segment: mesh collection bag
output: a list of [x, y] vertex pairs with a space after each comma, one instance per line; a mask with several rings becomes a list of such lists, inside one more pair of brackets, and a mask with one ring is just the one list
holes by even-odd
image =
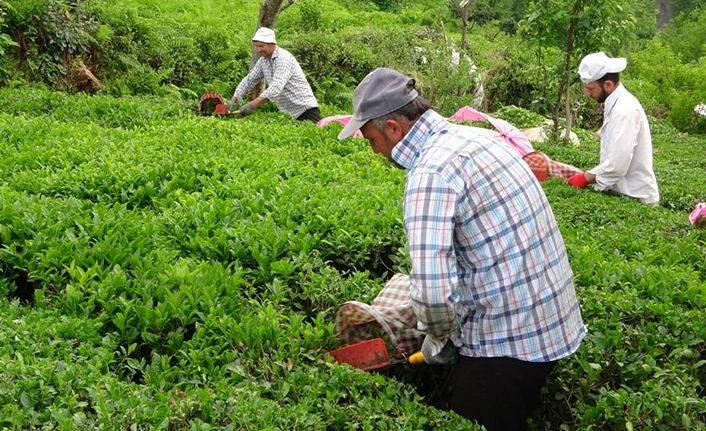
[[387, 338], [394, 348], [397, 356], [409, 355], [420, 350], [424, 339], [424, 333], [416, 329], [417, 325], [417, 320], [414, 314], [410, 297], [410, 282], [408, 276], [401, 274], [395, 274], [388, 282], [370, 305], [357, 301], [349, 301], [343, 304], [337, 311], [335, 328], [339, 335], [339, 339], [346, 344], [353, 344], [377, 337], [382, 334], [383, 338]]

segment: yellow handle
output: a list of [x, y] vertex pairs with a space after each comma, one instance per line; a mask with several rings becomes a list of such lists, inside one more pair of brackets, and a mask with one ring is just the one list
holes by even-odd
[[420, 351], [411, 355], [408, 359], [409, 363], [412, 365], [419, 365], [424, 363], [425, 362], [423, 353]]
[[238, 115], [241, 113], [240, 110], [235, 110], [237, 111], [233, 111], [233, 114]]

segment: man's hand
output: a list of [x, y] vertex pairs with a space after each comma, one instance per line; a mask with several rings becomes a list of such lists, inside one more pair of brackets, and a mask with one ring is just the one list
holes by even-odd
[[439, 349], [440, 342], [427, 335], [424, 340], [421, 351], [422, 351], [424, 357], [424, 361], [428, 364], [436, 365], [451, 364], [455, 362], [457, 349], [451, 341], [447, 340], [443, 347]]
[[586, 174], [582, 172], [573, 176], [568, 180], [568, 184], [574, 187], [581, 189], [586, 187], [589, 183], [585, 175]]
[[252, 103], [253, 102], [250, 102], [240, 107], [240, 114], [245, 116], [251, 114], [255, 109], [255, 108]]
[[228, 111], [233, 111], [237, 103], [239, 103], [235, 96], [233, 96], [230, 100], [227, 106]]

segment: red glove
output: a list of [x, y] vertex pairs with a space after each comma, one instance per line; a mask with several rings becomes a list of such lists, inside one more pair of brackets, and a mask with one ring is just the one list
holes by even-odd
[[586, 178], [584, 173], [580, 173], [573, 176], [568, 180], [568, 184], [574, 187], [579, 188], [585, 188], [589, 183], [587, 179]]

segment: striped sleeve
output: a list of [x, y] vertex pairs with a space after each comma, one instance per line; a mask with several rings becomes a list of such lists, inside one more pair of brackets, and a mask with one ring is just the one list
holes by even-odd
[[453, 237], [454, 237], [455, 214], [458, 203], [458, 195], [443, 178], [436, 173], [423, 173], [408, 176], [404, 206], [405, 210], [405, 225], [412, 263], [411, 284], [411, 297], [415, 313], [419, 322], [419, 329], [435, 337], [442, 339], [447, 339], [456, 325], [456, 315], [454, 305], [458, 284]]
[[283, 91], [285, 86], [289, 81], [294, 71], [295, 65], [295, 61], [293, 57], [289, 55], [281, 55], [277, 59], [277, 63], [274, 68], [273, 72], [272, 81], [268, 83], [268, 87], [260, 96], [270, 100], [278, 97]]
[[262, 65], [262, 58], [260, 58], [252, 69], [240, 83], [236, 89], [234, 96], [239, 104], [242, 104], [242, 99], [245, 94], [250, 90], [255, 87], [255, 85], [263, 79], [264, 79], [264, 75]]

